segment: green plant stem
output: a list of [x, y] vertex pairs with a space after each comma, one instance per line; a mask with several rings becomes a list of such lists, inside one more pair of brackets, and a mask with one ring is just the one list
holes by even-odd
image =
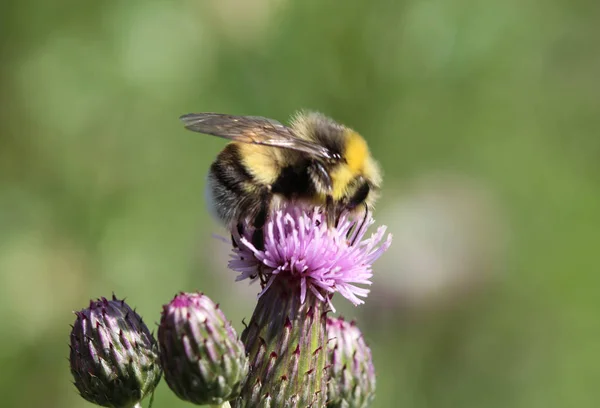
[[304, 302], [300, 303], [300, 287], [298, 281], [289, 281], [282, 278], [275, 281], [259, 300], [250, 322], [242, 334], [242, 340], [246, 346], [250, 361], [250, 373], [239, 398], [232, 403], [235, 408], [254, 408], [263, 406], [282, 407], [307, 407], [320, 408], [325, 406], [327, 377], [324, 372], [326, 359], [325, 338], [326, 304], [309, 291]]

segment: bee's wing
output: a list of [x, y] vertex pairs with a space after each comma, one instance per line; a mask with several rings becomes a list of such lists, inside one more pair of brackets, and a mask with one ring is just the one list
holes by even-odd
[[319, 158], [328, 159], [334, 158], [334, 154], [330, 150], [323, 146], [298, 137], [294, 134], [292, 130], [275, 120], [256, 116], [238, 116], [214, 113], [190, 113], [180, 117], [187, 129], [192, 131], [226, 138], [238, 142], [269, 146], [300, 151]]

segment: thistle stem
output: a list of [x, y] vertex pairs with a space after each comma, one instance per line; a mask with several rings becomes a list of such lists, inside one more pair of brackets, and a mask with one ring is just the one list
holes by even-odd
[[289, 406], [293, 401], [295, 406], [325, 407], [326, 385], [325, 365], [326, 361], [325, 336], [325, 328], [327, 304], [316, 297], [311, 291], [307, 291], [305, 301], [300, 302], [300, 280], [278, 277], [260, 298], [248, 326], [241, 335], [249, 356], [251, 369], [240, 398], [234, 406], [238, 408], [252, 408], [264, 405], [266, 397], [273, 406]]

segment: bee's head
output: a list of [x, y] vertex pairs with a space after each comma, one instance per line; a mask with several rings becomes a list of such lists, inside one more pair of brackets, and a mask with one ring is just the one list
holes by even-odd
[[327, 159], [320, 158], [312, 162], [309, 168], [310, 175], [318, 193], [323, 196], [328, 195], [340, 206], [347, 209], [353, 209], [366, 204], [369, 208], [373, 208], [381, 182], [380, 168], [371, 155], [366, 141], [359, 133], [338, 123], [323, 115], [314, 112], [310, 112], [295, 117], [294, 126], [297, 133], [302, 135], [318, 144], [326, 147], [332, 155]]
[[351, 210], [365, 204], [370, 208], [372, 208], [377, 197], [381, 182], [381, 177], [379, 167], [370, 154], [366, 141], [357, 133], [347, 128], [342, 151], [342, 159], [331, 170], [331, 175], [333, 187], [332, 192], [333, 198], [344, 207]]
[[347, 209], [352, 210], [366, 203], [369, 208], [373, 206], [377, 192], [377, 188], [371, 184], [372, 183], [362, 175], [356, 177], [348, 184], [345, 197], [341, 201], [342, 205]]

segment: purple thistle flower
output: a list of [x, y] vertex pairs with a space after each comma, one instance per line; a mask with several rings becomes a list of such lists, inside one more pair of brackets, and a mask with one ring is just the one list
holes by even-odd
[[263, 228], [263, 246], [259, 248], [252, 244], [254, 230], [246, 224], [241, 233], [233, 230], [234, 250], [228, 267], [239, 273], [236, 280], [260, 280], [262, 288], [252, 318], [241, 336], [249, 357], [250, 369], [239, 398], [232, 403], [235, 408], [253, 408], [259, 406], [325, 406], [328, 386], [326, 319], [328, 311], [334, 309], [330, 299], [337, 291], [357, 306], [370, 291], [363, 286], [371, 284], [372, 264], [391, 245], [391, 235], [385, 236], [385, 227], [381, 227], [369, 237], [365, 238], [367, 230], [374, 222], [370, 214], [354, 219], [343, 213], [336, 228], [326, 226], [326, 214], [319, 208], [308, 208], [289, 204], [272, 212]]
[[366, 231], [375, 222], [370, 214], [357, 220], [351, 218], [346, 214], [342, 215], [336, 228], [327, 228], [324, 213], [317, 208], [310, 210], [305, 210], [296, 206], [290, 205], [274, 212], [264, 227], [264, 250], [257, 249], [251, 242], [252, 230], [248, 227], [242, 236], [234, 232], [234, 239], [237, 246], [233, 251], [232, 258], [229, 262], [229, 267], [239, 273], [235, 281], [247, 279], [256, 280], [259, 276], [264, 283], [259, 298], [267, 291], [277, 277], [284, 276], [299, 281], [301, 304], [305, 301], [308, 291], [312, 292], [319, 300], [329, 302], [331, 309], [335, 310], [330, 303], [331, 296], [337, 291], [355, 305], [362, 304], [369, 291], [360, 285], [371, 285], [372, 263], [380, 257], [391, 245], [391, 233], [384, 238], [386, 227], [381, 225], [371, 237], [365, 238]]

